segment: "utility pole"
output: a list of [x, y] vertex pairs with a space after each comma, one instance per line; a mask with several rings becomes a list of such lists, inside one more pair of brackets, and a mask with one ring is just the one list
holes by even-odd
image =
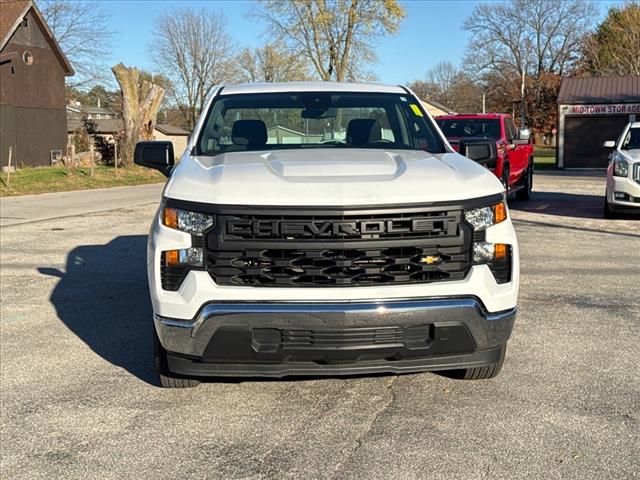
[[526, 64], [524, 69], [523, 67], [522, 71], [521, 92], [521, 124], [520, 128], [524, 128], [526, 126], [525, 121], [525, 80]]
[[482, 98], [482, 113], [485, 114], [486, 112], [486, 95], [487, 94], [483, 93]]

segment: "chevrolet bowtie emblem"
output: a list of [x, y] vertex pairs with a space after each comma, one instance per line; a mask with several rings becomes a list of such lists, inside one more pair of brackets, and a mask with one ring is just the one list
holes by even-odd
[[431, 265], [439, 263], [441, 261], [441, 257], [438, 255], [427, 255], [429, 256], [425, 256], [420, 259], [420, 263]]

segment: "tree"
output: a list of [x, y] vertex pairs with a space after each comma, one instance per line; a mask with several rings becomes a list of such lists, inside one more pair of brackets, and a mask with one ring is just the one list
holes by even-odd
[[272, 82], [297, 81], [309, 79], [306, 62], [298, 56], [288, 53], [277, 48], [275, 44], [268, 44], [264, 46], [253, 50], [246, 48], [242, 51], [238, 58], [237, 71], [237, 77], [239, 81], [252, 83], [255, 82]]
[[598, 27], [596, 32], [586, 39], [583, 49], [583, 69], [585, 73], [608, 76], [640, 75], [640, 2], [631, 2], [622, 7], [614, 7], [610, 9], [606, 18]]
[[[470, 73], [478, 79], [502, 78], [502, 84], [515, 87], [507, 94], [513, 99], [521, 97], [523, 80], [527, 96], [526, 103], [531, 108], [555, 112], [545, 102], [554, 96], [545, 91], [545, 86], [555, 83], [547, 81], [550, 75], [559, 76], [569, 74], [575, 69], [579, 59], [579, 50], [597, 12], [594, 3], [581, 0], [567, 0], [560, 2], [545, 0], [513, 0], [505, 3], [483, 3], [476, 6], [464, 25], [471, 35], [465, 62]], [[539, 124], [532, 124], [536, 128], [544, 128]], [[532, 77], [532, 81], [526, 81], [527, 76]], [[532, 116], [527, 119], [532, 123]]]
[[163, 88], [144, 78], [139, 69], [127, 67], [121, 63], [111, 68], [120, 86], [122, 94], [122, 110], [124, 129], [122, 148], [122, 165], [131, 165], [136, 142], [140, 140], [151, 140], [154, 131], [156, 119], [164, 94]]
[[455, 111], [478, 111], [481, 109], [482, 97], [482, 88], [472, 80], [466, 73], [459, 69], [449, 62], [441, 62], [427, 72], [425, 80], [413, 82], [410, 87], [421, 99], [437, 101]]
[[39, 0], [38, 5], [44, 18], [49, 26], [65, 54], [74, 67], [76, 74], [68, 83], [76, 86], [90, 84], [107, 78], [104, 60], [109, 54], [109, 47], [113, 39], [114, 32], [106, 26], [107, 13], [96, 2], [86, 2], [62, 0]]
[[104, 108], [109, 108], [119, 113], [121, 112], [121, 97], [120, 93], [117, 89], [111, 90], [101, 84], [96, 84], [88, 90], [84, 90], [80, 88], [68, 85], [65, 89], [66, 99], [68, 103], [77, 101], [81, 105], [86, 106], [90, 105], [95, 106], [99, 105]]
[[225, 20], [223, 14], [204, 10], [196, 11], [187, 8], [162, 14], [156, 19], [154, 31], [154, 49], [156, 62], [159, 68], [173, 84], [173, 88], [170, 92], [176, 105], [181, 105], [187, 126], [192, 129], [196, 122], [198, 114], [202, 109], [209, 94], [215, 85], [222, 83], [233, 78], [234, 67], [232, 61], [235, 57], [232, 41], [225, 28]]
[[260, 9], [253, 14], [266, 21], [269, 26], [274, 41], [287, 47], [291, 54], [305, 58], [311, 65], [321, 79], [327, 81], [332, 80], [341, 81], [362, 79], [368, 75], [363, 68], [377, 59], [373, 47], [382, 35], [396, 33], [405, 14], [403, 9], [396, 0], [262, 0]]

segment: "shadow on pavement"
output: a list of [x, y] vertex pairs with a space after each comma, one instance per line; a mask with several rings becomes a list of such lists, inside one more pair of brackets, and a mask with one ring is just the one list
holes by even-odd
[[599, 178], [606, 179], [606, 169], [573, 170], [547, 169], [540, 169], [536, 168], [535, 172], [535, 176], [562, 177], [587, 178]]
[[67, 258], [66, 273], [54, 268], [41, 267], [37, 270], [43, 274], [60, 278], [50, 298], [61, 321], [97, 354], [110, 363], [123, 368], [143, 381], [157, 385], [153, 368], [152, 343], [152, 312], [146, 274], [146, 235], [119, 236], [107, 244], [80, 246], [71, 251]]
[[510, 200], [509, 205], [511, 209], [534, 213], [578, 218], [597, 219], [603, 219], [604, 196], [583, 194], [556, 192], [542, 192], [534, 190], [530, 201], [524, 201]]

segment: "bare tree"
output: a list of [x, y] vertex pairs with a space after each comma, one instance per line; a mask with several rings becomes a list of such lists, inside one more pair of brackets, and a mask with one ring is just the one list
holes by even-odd
[[239, 81], [246, 82], [270, 82], [297, 81], [309, 79], [307, 65], [304, 59], [277, 48], [275, 44], [268, 44], [264, 46], [254, 49], [245, 48], [238, 57], [236, 74]]
[[591, 2], [580, 0], [514, 0], [510, 2], [498, 3], [484, 3], [477, 5], [469, 18], [465, 22], [463, 26], [472, 33], [466, 60], [478, 71], [492, 71], [520, 75], [537, 75], [544, 72], [562, 75], [568, 73], [575, 65], [579, 57], [579, 49], [597, 13], [595, 5]]
[[287, 46], [291, 53], [305, 57], [321, 79], [341, 81], [360, 79], [369, 75], [362, 69], [377, 60], [373, 47], [382, 35], [396, 33], [405, 14], [397, 0], [262, 0], [260, 9], [253, 13], [268, 23], [274, 41]]
[[[584, 0], [513, 0], [509, 2], [478, 4], [464, 24], [471, 36], [465, 61], [468, 70], [473, 77], [499, 83], [501, 88], [512, 87], [506, 95], [512, 99], [521, 98], [522, 115], [531, 123], [538, 119], [545, 119], [544, 124], [533, 123], [533, 127], [541, 129], [554, 122], [556, 105], [548, 100], [553, 97], [552, 89], [559, 84], [556, 78], [574, 71], [579, 60], [580, 48], [597, 12], [595, 3]], [[493, 90], [493, 84], [487, 84], [484, 89]], [[535, 117], [525, 112], [535, 110]]]
[[427, 72], [425, 80], [413, 82], [410, 87], [421, 99], [437, 101], [455, 111], [476, 111], [480, 109], [482, 98], [482, 92], [480, 87], [476, 82], [472, 81], [466, 73], [459, 69], [449, 62], [441, 62]]
[[157, 65], [162, 72], [172, 81], [173, 87], [171, 94], [176, 104], [181, 106], [187, 126], [192, 129], [207, 98], [214, 86], [233, 78], [234, 68], [231, 61], [234, 53], [232, 41], [225, 27], [225, 20], [222, 14], [203, 9], [198, 12], [187, 8], [161, 14], [155, 21], [154, 40], [152, 47]]
[[627, 3], [624, 7], [614, 7], [610, 9], [607, 16], [595, 33], [586, 39], [583, 49], [583, 70], [587, 73], [609, 76], [616, 75], [640, 75], [640, 2], [636, 1]]
[[109, 47], [113, 39], [114, 31], [108, 28], [105, 19], [107, 15], [97, 2], [86, 2], [62, 0], [39, 0], [38, 5], [42, 14], [64, 52], [74, 67], [76, 75], [66, 82], [71, 86], [82, 86], [106, 79], [108, 70], [104, 62], [111, 52]]
[[140, 140], [151, 140], [156, 122], [157, 113], [160, 107], [165, 92], [163, 88], [146, 79], [146, 75], [138, 69], [131, 67], [126, 67], [121, 63], [111, 68], [120, 86], [122, 95], [122, 111], [124, 126], [124, 135], [122, 157], [123, 165], [131, 164], [135, 145]]

